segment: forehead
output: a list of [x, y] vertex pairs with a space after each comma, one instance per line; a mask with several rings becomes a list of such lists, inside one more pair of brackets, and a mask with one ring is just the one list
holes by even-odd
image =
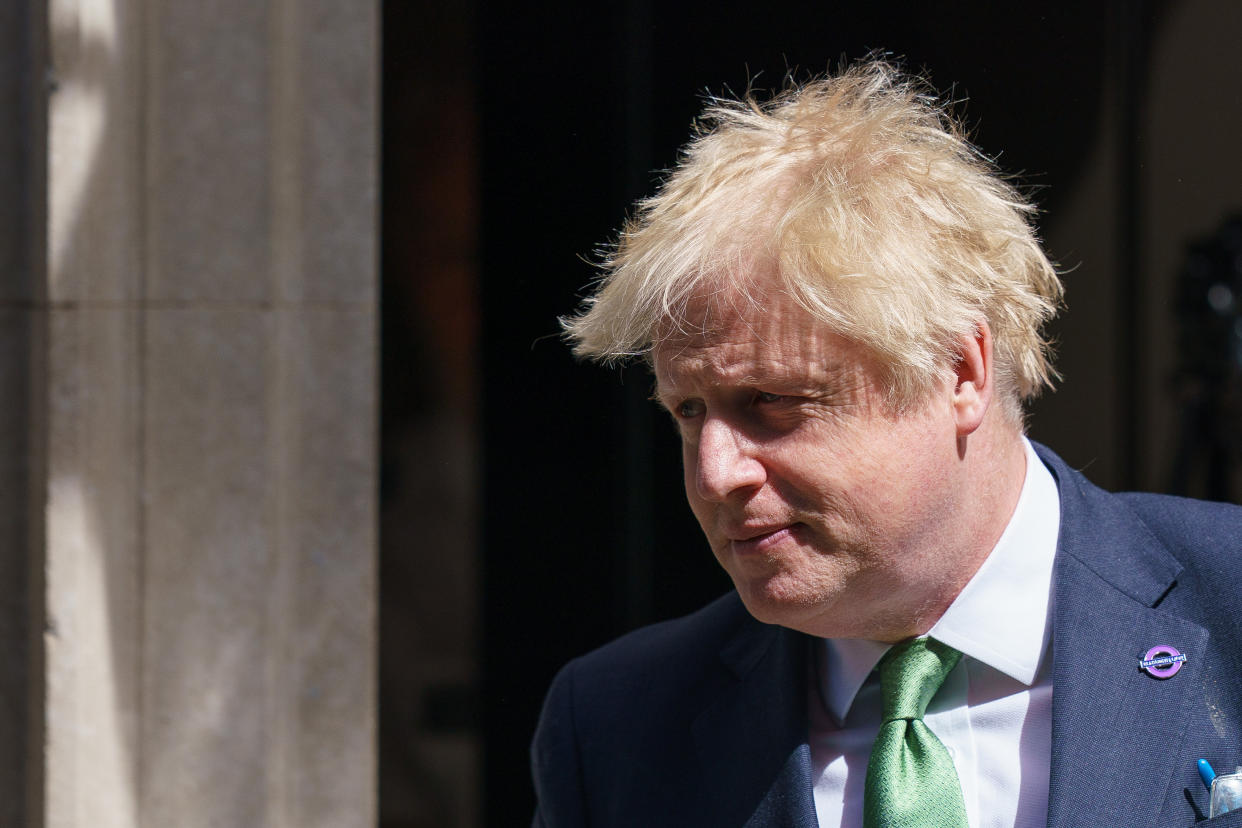
[[764, 379], [774, 377], [809, 377], [836, 372], [845, 364], [858, 366], [860, 347], [831, 331], [782, 290], [768, 289], [744, 293], [736, 291], [697, 295], [689, 301], [678, 320], [666, 320], [660, 328], [653, 354], [657, 383], [661, 389], [702, 376], [717, 381]]

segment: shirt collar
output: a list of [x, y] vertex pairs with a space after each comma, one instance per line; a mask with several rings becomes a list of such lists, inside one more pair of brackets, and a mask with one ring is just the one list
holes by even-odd
[[[1054, 480], [1025, 437], [1026, 471], [1023, 486], [1013, 515], [989, 556], [928, 634], [1028, 686], [1034, 683], [1050, 634], [1049, 600], [1060, 517], [1059, 494]], [[824, 639], [823, 643], [824, 671], [820, 684], [825, 706], [839, 722], [844, 720], [860, 688], [890, 645], [862, 639]]]

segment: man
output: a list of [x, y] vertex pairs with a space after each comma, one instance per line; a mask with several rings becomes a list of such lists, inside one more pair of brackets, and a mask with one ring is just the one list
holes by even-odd
[[[1234, 586], [1242, 539], [1242, 509], [1153, 496], [1105, 494], [1023, 435], [1023, 404], [1053, 377], [1041, 331], [1060, 303], [1061, 285], [1029, 226], [1030, 207], [967, 142], [933, 100], [883, 63], [868, 63], [787, 93], [766, 105], [715, 103], [677, 168], [622, 233], [601, 288], [566, 326], [579, 354], [609, 361], [642, 354], [654, 368], [657, 398], [680, 430], [689, 505], [737, 590], [690, 617], [638, 631], [566, 666], [550, 690], [532, 750], [540, 826], [881, 826], [1192, 825], [1209, 811], [1194, 763], [1201, 757], [1228, 771], [1241, 762], [1242, 600]], [[1203, 824], [1242, 825], [1242, 812]]]

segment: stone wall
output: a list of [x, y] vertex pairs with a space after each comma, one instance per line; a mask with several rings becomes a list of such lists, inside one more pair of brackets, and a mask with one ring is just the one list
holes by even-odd
[[[31, 735], [13, 742], [33, 752], [29, 778], [5, 773], [5, 783], [29, 790], [29, 813], [0, 812], [3, 824], [66, 826], [349, 826], [375, 823], [376, 424], [377, 7], [337, 0], [50, 0], [45, 24], [13, 28], [20, 49], [0, 48], [22, 83], [0, 87], [0, 112], [23, 112], [32, 141], [18, 170], [0, 173], [5, 207], [34, 180], [37, 191], [1, 235], [6, 343], [0, 379], [14, 400], [4, 423], [5, 540], [29, 539], [0, 565], [17, 598], [0, 621], [7, 641], [23, 641], [21, 627], [43, 632], [42, 643], [13, 661], [34, 666], [33, 685], [15, 669], [0, 687], [5, 727], [25, 719]], [[47, 127], [20, 90], [46, 91]], [[1, 14], [26, 19], [37, 12], [20, 3]], [[24, 800], [5, 787], [4, 809]], [[45, 147], [46, 181], [38, 176]]]

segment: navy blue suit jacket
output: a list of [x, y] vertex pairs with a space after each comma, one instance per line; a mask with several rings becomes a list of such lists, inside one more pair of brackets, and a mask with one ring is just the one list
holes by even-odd
[[[1225, 773], [1242, 764], [1242, 594], [1242, 508], [1152, 495], [1105, 493], [1039, 446], [1059, 486], [1062, 518], [1054, 576], [1053, 711], [1049, 826], [1242, 826], [1242, 811], [1207, 820], [1207, 797], [1194, 766], [1200, 756]], [[807, 736], [808, 637], [753, 620], [733, 593], [688, 617], [642, 629], [568, 664], [552, 683], [531, 750], [538, 804], [534, 824], [548, 828], [575, 826], [755, 826], [816, 827]], [[1189, 657], [1175, 677], [1159, 681], [1138, 670], [1138, 660], [1153, 645], [1171, 645]]]

